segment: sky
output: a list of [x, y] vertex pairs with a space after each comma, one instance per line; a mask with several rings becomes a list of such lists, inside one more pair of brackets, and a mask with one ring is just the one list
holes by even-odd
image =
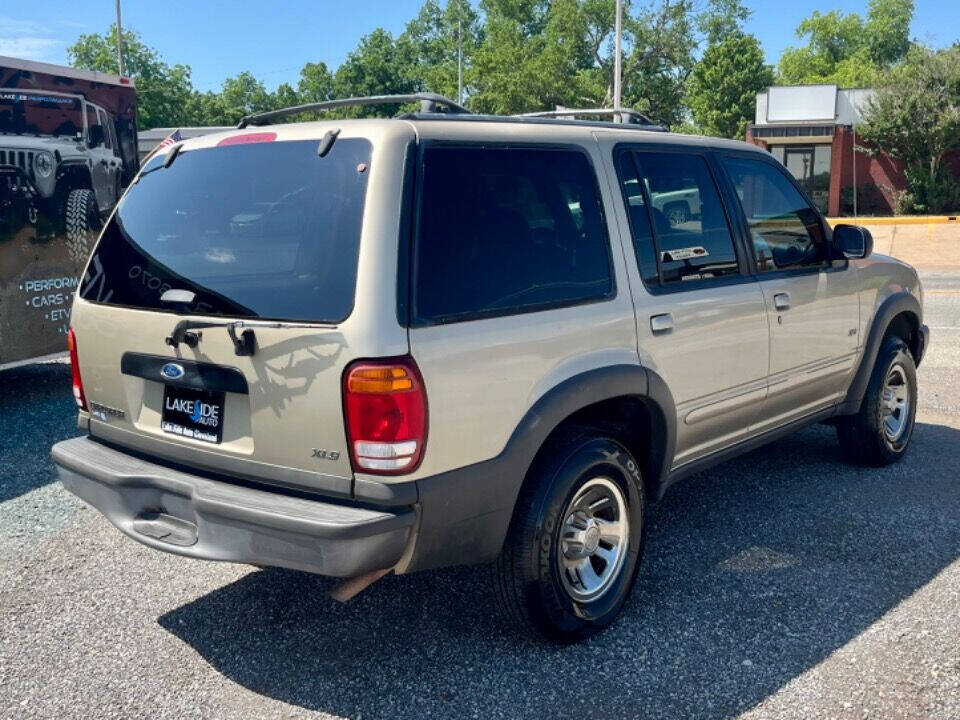
[[[423, 0], [192, 0], [123, 0], [123, 27], [137, 30], [146, 43], [156, 49], [168, 64], [184, 63], [191, 67], [194, 86], [200, 90], [218, 90], [224, 78], [248, 69], [272, 90], [281, 82], [296, 84], [300, 68], [307, 62], [323, 61], [335, 69], [363, 36], [379, 26], [397, 35], [418, 10]], [[67, 65], [66, 49], [81, 33], [104, 32], [114, 20], [115, 0], [6, 0], [0, 4], [0, 54]], [[794, 30], [798, 22], [816, 9], [866, 13], [866, 0], [747, 0], [752, 15], [745, 28], [760, 39], [769, 63], [775, 63], [784, 47], [795, 43]], [[940, 48], [960, 39], [960, 0], [917, 0], [912, 33], [917, 40]]]

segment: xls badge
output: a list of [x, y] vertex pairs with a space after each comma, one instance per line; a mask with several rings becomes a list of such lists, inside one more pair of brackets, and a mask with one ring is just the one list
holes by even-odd
[[318, 459], [323, 459], [333, 461], [338, 460], [340, 455], [339, 451], [323, 449], [321, 448], [312, 448], [312, 457]]

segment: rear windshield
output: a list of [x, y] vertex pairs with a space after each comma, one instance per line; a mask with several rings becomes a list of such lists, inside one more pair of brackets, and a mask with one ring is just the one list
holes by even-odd
[[[142, 309], [313, 322], [339, 322], [347, 317], [353, 309], [359, 244], [371, 149], [367, 139], [338, 139], [324, 157], [318, 157], [318, 140], [250, 143], [182, 152], [168, 168], [160, 156], [149, 162], [119, 205], [96, 248], [79, 291], [85, 300]], [[172, 307], [160, 300], [167, 289], [192, 290], [197, 296], [190, 307]]]

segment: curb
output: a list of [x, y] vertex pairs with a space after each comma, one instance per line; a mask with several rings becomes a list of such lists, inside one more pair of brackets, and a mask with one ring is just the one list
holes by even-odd
[[856, 218], [848, 217], [828, 217], [827, 221], [832, 225], [839, 223], [857, 223], [865, 225], [920, 225], [954, 223], [960, 222], [957, 215], [943, 216], [897, 216], [875, 217], [861, 216]]

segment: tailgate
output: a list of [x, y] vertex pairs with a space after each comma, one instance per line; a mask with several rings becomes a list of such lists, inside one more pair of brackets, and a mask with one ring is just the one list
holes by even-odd
[[[232, 476], [349, 495], [352, 481], [341, 394], [342, 371], [351, 360], [381, 352], [370, 340], [382, 337], [363, 324], [363, 304], [380, 300], [383, 273], [395, 272], [399, 204], [395, 200], [408, 136], [395, 132], [396, 140], [353, 137], [347, 128], [320, 155], [316, 138], [302, 139], [303, 130], [278, 130], [203, 140], [149, 160], [105, 227], [79, 289], [72, 320], [93, 435], [159, 457]], [[392, 271], [367, 261], [360, 271], [361, 237], [372, 237], [369, 257], [391, 259]], [[234, 337], [252, 334], [251, 348], [237, 347], [226, 325], [240, 322]], [[214, 325], [191, 328], [189, 339], [173, 332], [181, 322]], [[368, 193], [370, 182], [385, 189]], [[389, 317], [399, 333], [394, 312]]]
[[255, 327], [256, 354], [238, 357], [226, 328], [203, 328], [197, 348], [180, 345], [177, 353], [163, 342], [180, 318], [172, 315], [83, 303], [73, 320], [84, 387], [91, 415], [90, 432], [94, 436], [176, 462], [241, 477], [349, 495], [351, 473], [344, 427], [341, 394], [342, 371], [352, 358], [340, 331], [326, 328]]

